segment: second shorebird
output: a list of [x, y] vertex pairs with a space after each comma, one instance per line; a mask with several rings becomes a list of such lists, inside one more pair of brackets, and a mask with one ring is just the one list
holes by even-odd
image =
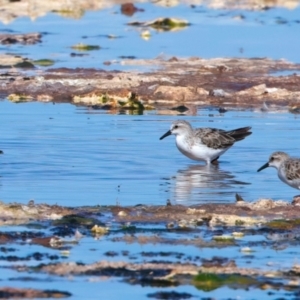
[[246, 137], [251, 134], [250, 127], [244, 127], [229, 131], [213, 128], [197, 128], [193, 129], [189, 122], [183, 120], [179, 120], [172, 123], [170, 130], [160, 137], [160, 140], [172, 134], [176, 136], [176, 145], [180, 152], [191, 159], [198, 161], [204, 161], [208, 164], [213, 163], [217, 163], [218, 158], [223, 154], [237, 141], [243, 140]]
[[300, 190], [300, 159], [291, 157], [286, 153], [284, 152], [279, 151], [272, 153], [270, 157], [269, 156], [269, 161], [257, 170], [257, 172], [259, 172], [264, 169], [268, 167], [272, 167], [276, 168], [278, 172], [278, 176], [282, 181], [290, 186], [299, 190]]

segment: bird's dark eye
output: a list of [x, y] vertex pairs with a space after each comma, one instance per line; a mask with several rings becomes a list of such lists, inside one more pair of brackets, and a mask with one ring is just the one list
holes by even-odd
[[177, 129], [178, 127], [178, 125], [176, 125], [175, 124], [174, 129]]
[[270, 161], [273, 161], [274, 159], [274, 157], [272, 157], [271, 156]]

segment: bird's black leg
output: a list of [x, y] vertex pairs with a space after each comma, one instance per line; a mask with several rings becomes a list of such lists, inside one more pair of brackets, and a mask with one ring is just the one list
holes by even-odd
[[212, 164], [217, 165], [219, 163], [218, 160], [219, 156], [217, 157], [211, 161]]

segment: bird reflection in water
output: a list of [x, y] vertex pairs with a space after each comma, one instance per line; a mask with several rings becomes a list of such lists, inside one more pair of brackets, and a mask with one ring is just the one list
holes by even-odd
[[177, 175], [173, 178], [174, 182], [170, 184], [173, 186], [173, 192], [171, 197], [175, 202], [180, 201], [196, 202], [198, 203], [203, 201], [218, 202], [232, 202], [234, 199], [234, 195], [240, 187], [238, 186], [250, 184], [248, 183], [236, 180], [234, 175], [227, 171], [220, 170], [218, 165], [190, 165], [186, 170], [177, 170]]

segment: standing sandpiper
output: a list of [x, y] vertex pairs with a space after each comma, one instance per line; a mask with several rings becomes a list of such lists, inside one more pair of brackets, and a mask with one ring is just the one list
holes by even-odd
[[246, 137], [251, 134], [250, 127], [244, 127], [229, 131], [213, 128], [199, 128], [193, 129], [189, 122], [183, 120], [179, 120], [172, 123], [170, 130], [160, 137], [160, 140], [172, 134], [176, 135], [176, 145], [181, 153], [193, 160], [200, 161], [204, 161], [208, 164], [217, 163], [218, 158], [223, 154], [237, 141], [243, 140]]
[[278, 173], [278, 177], [285, 183], [294, 188], [299, 189], [300, 189], [300, 159], [298, 158], [294, 158], [290, 157], [287, 153], [278, 151], [271, 154], [270, 158], [269, 156], [269, 161], [262, 166], [257, 170], [258, 172], [268, 167], [273, 167], [277, 169]]
[[[287, 153], [278, 151], [280, 152], [275, 152], [270, 155], [269, 161], [257, 170], [258, 172], [268, 167], [272, 167], [276, 168], [278, 172], [278, 176], [283, 182], [296, 189], [300, 189], [300, 158], [294, 158], [290, 157]], [[293, 197], [292, 204], [300, 206], [300, 194]]]

